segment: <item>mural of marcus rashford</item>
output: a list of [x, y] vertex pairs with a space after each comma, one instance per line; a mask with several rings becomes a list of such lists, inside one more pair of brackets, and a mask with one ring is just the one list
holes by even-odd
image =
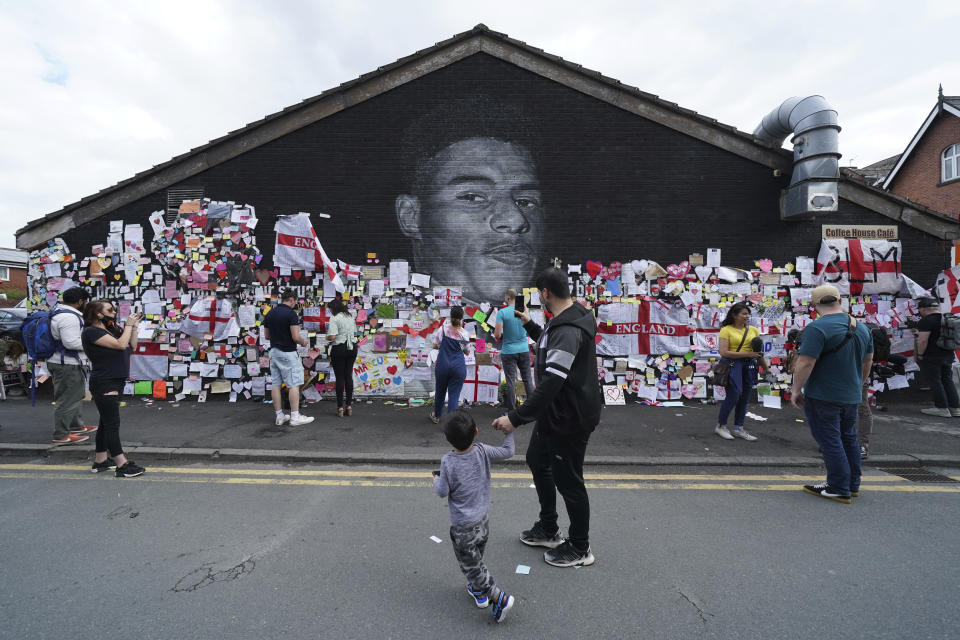
[[405, 136], [412, 170], [407, 191], [395, 199], [396, 216], [402, 233], [412, 241], [415, 271], [430, 274], [437, 285], [464, 286], [464, 298], [477, 302], [501, 300], [507, 288], [529, 286], [536, 274], [544, 239], [544, 207], [534, 158], [523, 138], [523, 118], [513, 111], [498, 106], [485, 99], [472, 99], [438, 107], [412, 125]]

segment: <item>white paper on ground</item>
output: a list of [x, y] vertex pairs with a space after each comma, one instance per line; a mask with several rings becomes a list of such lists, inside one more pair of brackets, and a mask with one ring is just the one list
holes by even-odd
[[762, 403], [765, 408], [771, 408], [780, 409], [782, 408], [781, 401], [781, 397], [774, 395], [766, 395], [762, 397]]
[[888, 390], [900, 389], [909, 387], [909, 381], [905, 375], [895, 375], [886, 380]]

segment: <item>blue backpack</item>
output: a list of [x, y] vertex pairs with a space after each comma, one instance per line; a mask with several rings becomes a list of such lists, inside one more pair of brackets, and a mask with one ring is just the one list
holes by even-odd
[[[62, 313], [73, 313], [64, 309], [55, 309], [53, 310], [36, 312], [27, 316], [22, 325], [23, 340], [27, 350], [31, 367], [31, 401], [35, 406], [36, 377], [37, 361], [48, 360], [57, 353], [61, 353], [61, 362], [64, 355], [78, 357], [78, 353], [74, 350], [66, 349], [63, 344], [52, 336], [51, 323], [53, 317]], [[84, 322], [80, 318], [81, 328]]]

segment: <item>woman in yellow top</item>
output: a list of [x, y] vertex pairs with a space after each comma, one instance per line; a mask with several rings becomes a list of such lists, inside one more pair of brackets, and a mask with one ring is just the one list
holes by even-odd
[[[722, 323], [719, 338], [719, 352], [721, 357], [731, 362], [729, 381], [725, 388], [726, 396], [721, 405], [715, 433], [722, 438], [731, 440], [736, 437], [755, 442], [757, 438], [745, 431], [744, 424], [750, 393], [757, 380], [757, 362], [759, 361], [765, 372], [770, 370], [762, 353], [752, 350], [751, 341], [759, 335], [758, 328], [748, 325], [751, 313], [748, 304], [740, 302], [732, 305]], [[730, 413], [734, 411], [734, 427], [731, 432], [726, 426]]]

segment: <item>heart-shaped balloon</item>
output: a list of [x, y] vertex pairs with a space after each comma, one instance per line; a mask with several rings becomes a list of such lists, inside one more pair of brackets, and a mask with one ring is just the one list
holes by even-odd
[[762, 259], [757, 262], [757, 267], [758, 265], [762, 272], [766, 273], [770, 273], [773, 267], [773, 262], [769, 259]]
[[689, 261], [685, 260], [678, 264], [671, 264], [666, 269], [669, 274], [675, 278], [682, 279], [686, 276], [690, 269]]
[[620, 276], [622, 269], [622, 263], [615, 261], [606, 266], [601, 269], [601, 277], [605, 280], [612, 280]]
[[590, 275], [591, 279], [595, 279], [601, 272], [603, 268], [603, 266], [600, 262], [589, 260], [584, 264], [588, 274]]
[[112, 264], [111, 257], [98, 257], [97, 261], [99, 265], [102, 269], [108, 268]]
[[795, 266], [793, 263], [787, 263], [784, 267], [787, 273], [793, 273]]

